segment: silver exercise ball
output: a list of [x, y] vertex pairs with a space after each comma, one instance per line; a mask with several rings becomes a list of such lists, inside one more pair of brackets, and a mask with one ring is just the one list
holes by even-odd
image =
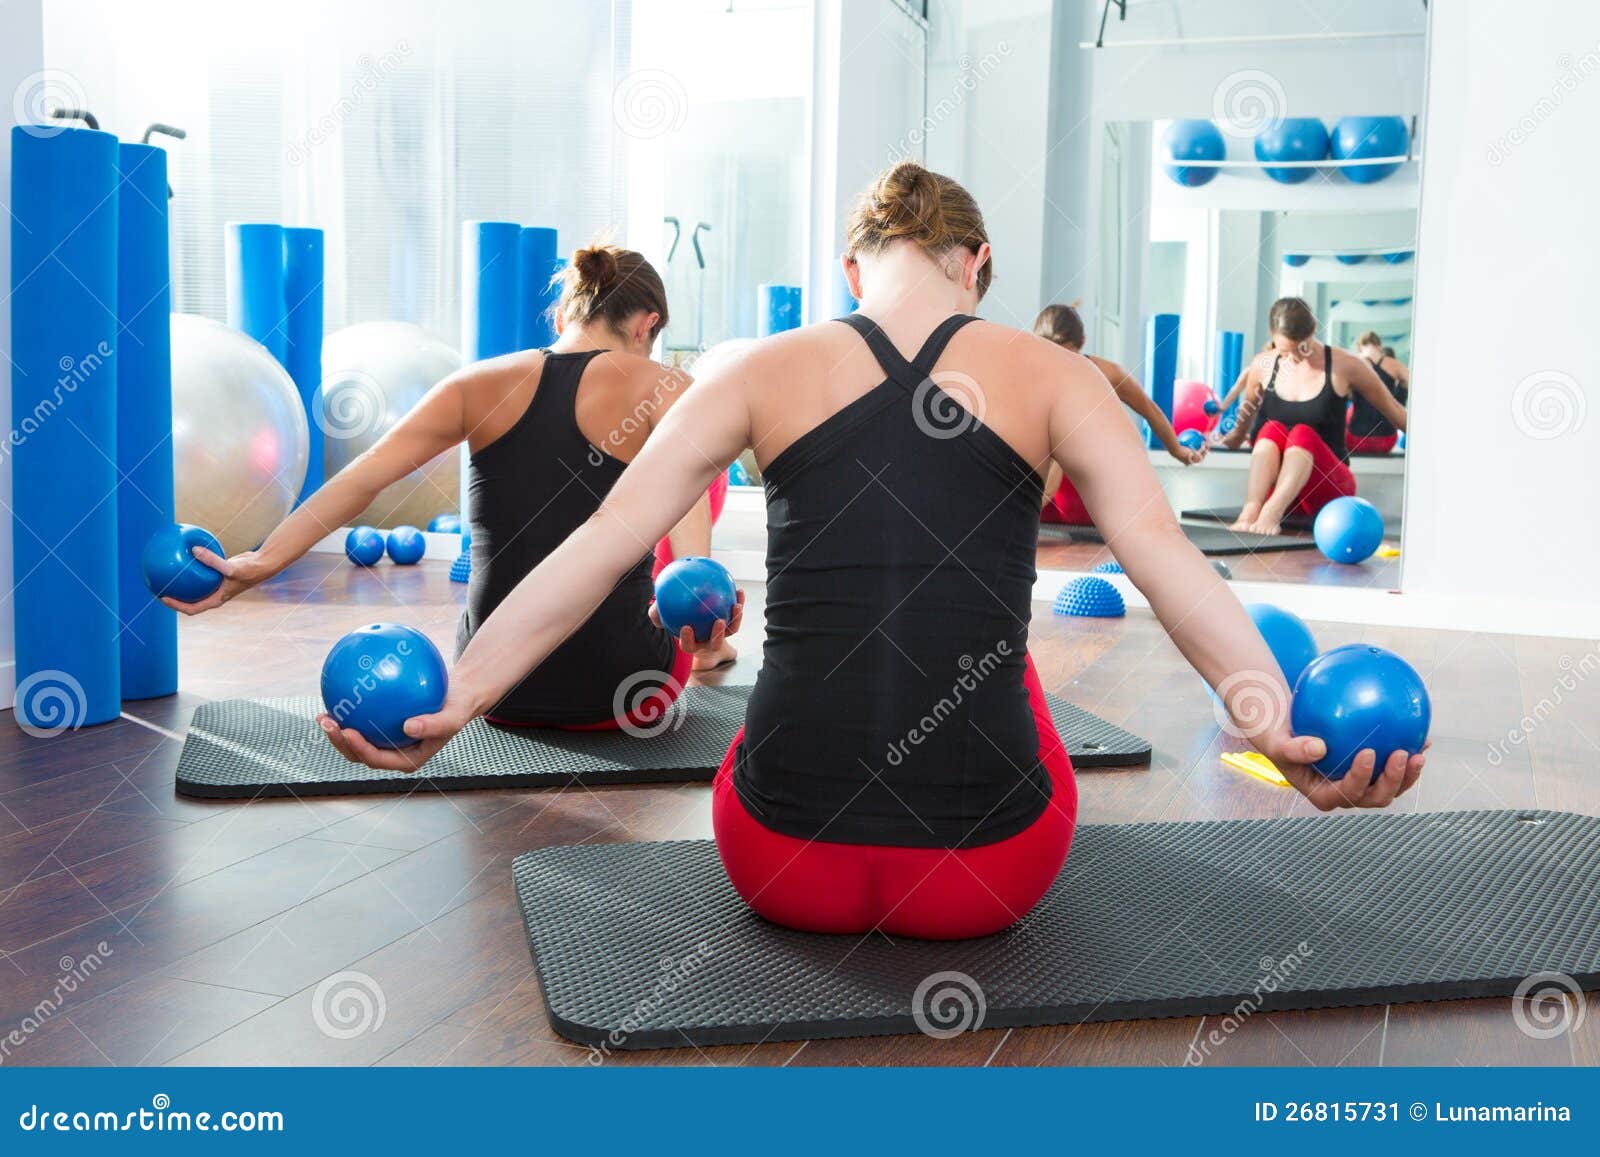
[[[437, 383], [462, 367], [460, 354], [416, 325], [400, 322], [372, 322], [349, 326], [324, 339], [322, 358], [321, 409], [326, 476], [330, 478], [371, 447], [421, 400]], [[452, 448], [385, 489], [354, 522], [389, 528], [401, 525], [424, 527], [437, 515], [459, 511], [459, 453]]]
[[309, 433], [303, 405], [290, 376], [264, 346], [239, 331], [203, 317], [175, 313], [171, 318], [173, 441], [176, 520], [205, 527], [217, 536], [229, 556], [255, 547], [289, 514], [305, 480], [309, 452]]

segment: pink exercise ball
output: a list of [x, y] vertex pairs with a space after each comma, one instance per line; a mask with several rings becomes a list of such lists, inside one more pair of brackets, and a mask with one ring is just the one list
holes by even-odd
[[1173, 425], [1175, 432], [1180, 434], [1189, 429], [1197, 430], [1203, 434], [1208, 433], [1220, 418], [1220, 407], [1217, 399], [1207, 383], [1189, 380], [1181, 380], [1174, 383], [1173, 404]]

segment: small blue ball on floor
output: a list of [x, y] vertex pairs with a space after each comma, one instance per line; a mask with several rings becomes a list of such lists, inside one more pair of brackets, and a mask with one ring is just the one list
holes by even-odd
[[1373, 749], [1377, 757], [1372, 779], [1380, 776], [1390, 755], [1397, 750], [1415, 754], [1423, 750], [1431, 720], [1431, 703], [1421, 676], [1409, 663], [1391, 652], [1366, 644], [1352, 644], [1331, 649], [1308, 664], [1295, 686], [1291, 709], [1291, 727], [1294, 734], [1316, 736], [1327, 745], [1327, 755], [1311, 766], [1325, 777], [1335, 780], [1345, 777], [1359, 751]]
[[1373, 554], [1382, 543], [1384, 524], [1383, 516], [1371, 502], [1355, 496], [1335, 498], [1319, 511], [1313, 523], [1313, 536], [1318, 549], [1333, 562], [1352, 565], [1363, 562]]
[[462, 529], [462, 522], [458, 515], [450, 513], [436, 515], [428, 524], [427, 529], [429, 533], [460, 533]]
[[[1178, 440], [1181, 445], [1188, 449], [1196, 451], [1200, 450], [1205, 444], [1205, 435], [1198, 430], [1193, 428], [1185, 430], [1178, 435]], [[1214, 406], [1216, 403], [1207, 403], [1208, 406]]]
[[344, 549], [348, 560], [358, 566], [367, 567], [373, 566], [384, 556], [386, 543], [383, 534], [372, 526], [357, 526], [347, 533]]
[[390, 532], [387, 539], [387, 550], [391, 559], [398, 565], [414, 565], [422, 559], [426, 552], [426, 542], [421, 531], [412, 526], [400, 526]]
[[198, 602], [208, 597], [219, 588], [223, 580], [222, 574], [194, 558], [192, 551], [198, 545], [226, 557], [218, 539], [204, 528], [190, 524], [174, 524], [154, 533], [147, 542], [141, 556], [141, 570], [144, 582], [155, 596], [172, 598], [185, 603]]
[[1102, 577], [1086, 576], [1070, 580], [1059, 592], [1053, 604], [1053, 613], [1075, 617], [1122, 617], [1126, 613], [1124, 601], [1119, 591]]
[[1125, 574], [1124, 569], [1120, 563], [1114, 560], [1109, 560], [1096, 565], [1091, 569], [1091, 573], [1096, 574]]
[[1317, 657], [1318, 649], [1314, 636], [1303, 620], [1293, 613], [1271, 604], [1255, 603], [1246, 605], [1246, 609], [1278, 663], [1288, 686], [1293, 688], [1307, 666]]
[[736, 603], [737, 589], [730, 572], [721, 564], [704, 557], [690, 556], [675, 561], [663, 569], [655, 580], [655, 600], [658, 613], [664, 626], [676, 637], [686, 625], [691, 627], [697, 640], [703, 642], [710, 638], [716, 622], [729, 619]]
[[348, 633], [333, 646], [323, 664], [320, 687], [325, 710], [342, 728], [355, 729], [377, 748], [396, 749], [417, 743], [403, 732], [403, 724], [412, 717], [437, 712], [444, 703], [448, 685], [447, 667], [437, 647], [420, 630], [397, 624], [373, 624]]

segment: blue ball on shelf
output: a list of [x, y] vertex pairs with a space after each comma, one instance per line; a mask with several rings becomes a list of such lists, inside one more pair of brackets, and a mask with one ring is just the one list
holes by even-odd
[[421, 531], [412, 526], [400, 526], [390, 532], [387, 539], [387, 550], [391, 559], [398, 565], [414, 565], [422, 559], [426, 552], [426, 541]]
[[1120, 563], [1114, 560], [1109, 560], [1098, 564], [1091, 569], [1091, 573], [1096, 574], [1125, 574], [1124, 569]]
[[1286, 265], [1293, 267], [1300, 267], [1306, 265], [1310, 259], [1309, 254], [1295, 253], [1286, 253], [1283, 259]]
[[418, 742], [405, 735], [403, 725], [410, 717], [437, 712], [444, 703], [448, 682], [446, 665], [438, 649], [425, 635], [411, 627], [395, 624], [373, 624], [348, 633], [331, 648], [322, 667], [320, 687], [325, 710], [343, 728], [355, 729], [376, 747], [395, 750]]
[[1384, 531], [1384, 519], [1372, 502], [1354, 496], [1335, 498], [1319, 511], [1313, 523], [1313, 536], [1318, 549], [1334, 563], [1358, 564], [1371, 556], [1381, 544]]
[[1068, 581], [1057, 595], [1053, 605], [1053, 613], [1076, 617], [1120, 617], [1125, 615], [1125, 603], [1119, 591], [1102, 577], [1085, 576]]
[[1335, 259], [1340, 263], [1346, 265], [1355, 265], [1364, 263], [1369, 256], [1365, 254], [1338, 254]]
[[1199, 430], [1191, 428], [1185, 430], [1178, 435], [1178, 440], [1181, 445], [1188, 449], [1196, 451], [1202, 449], [1205, 444], [1205, 436]]
[[1414, 251], [1407, 250], [1387, 253], [1383, 254], [1383, 260], [1390, 264], [1399, 264], [1410, 261], [1414, 255]]
[[693, 628], [695, 638], [702, 642], [709, 639], [716, 623], [730, 619], [737, 600], [737, 589], [731, 574], [722, 564], [706, 557], [690, 556], [668, 564], [655, 579], [656, 608], [664, 626], [676, 637], [686, 625]]
[[[1331, 150], [1334, 158], [1340, 160], [1398, 157], [1408, 154], [1409, 130], [1405, 119], [1398, 116], [1375, 117], [1344, 117], [1335, 124], [1331, 137]], [[1340, 171], [1353, 183], [1366, 184], [1382, 180], [1399, 169], [1398, 161], [1384, 164], [1343, 166]]]
[[[1321, 119], [1305, 117], [1282, 118], [1255, 136], [1254, 153], [1257, 160], [1265, 162], [1315, 162], [1327, 159], [1330, 145], [1329, 134]], [[1285, 168], [1267, 166], [1264, 171], [1268, 177], [1282, 184], [1297, 184], [1308, 180], [1316, 170], [1310, 166]]]
[[192, 551], [196, 547], [203, 547], [222, 557], [226, 557], [219, 540], [207, 530], [195, 525], [178, 523], [161, 529], [150, 537], [141, 553], [141, 572], [145, 584], [156, 597], [169, 597], [184, 603], [198, 602], [208, 597], [220, 587], [224, 575], [194, 558]]
[[436, 515], [428, 524], [427, 529], [429, 533], [461, 533], [462, 523], [459, 515], [448, 513]]
[[[1174, 162], [1193, 161], [1215, 162], [1224, 160], [1226, 155], [1226, 143], [1219, 129], [1210, 120], [1174, 120], [1165, 132], [1165, 143], [1168, 154]], [[1190, 166], [1174, 164], [1165, 167], [1166, 174], [1178, 184], [1188, 187], [1202, 186], [1214, 179], [1219, 170], [1209, 166]]]
[[376, 564], [384, 555], [386, 545], [384, 535], [374, 527], [364, 525], [355, 527], [347, 533], [344, 548], [347, 559], [358, 566], [370, 567]]
[[1336, 781], [1346, 776], [1358, 752], [1371, 748], [1377, 756], [1373, 779], [1378, 777], [1394, 750], [1415, 754], [1422, 750], [1431, 724], [1431, 703], [1421, 676], [1410, 664], [1391, 652], [1366, 644], [1352, 644], [1331, 649], [1308, 664], [1295, 686], [1291, 707], [1291, 727], [1294, 734], [1316, 736], [1327, 745], [1327, 754], [1311, 766], [1325, 777]]

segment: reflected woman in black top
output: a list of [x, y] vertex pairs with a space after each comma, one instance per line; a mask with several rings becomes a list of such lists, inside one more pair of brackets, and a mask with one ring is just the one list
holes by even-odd
[[[1352, 398], [1347, 425], [1347, 444], [1351, 453], [1387, 454], [1395, 447], [1399, 436], [1396, 427], [1363, 396], [1358, 394]], [[1374, 372], [1398, 404], [1405, 407], [1408, 402], [1410, 380], [1408, 368], [1395, 357], [1393, 350], [1384, 346], [1381, 336], [1372, 330], [1358, 338], [1356, 353], [1371, 365]]]
[[768, 528], [766, 641], [743, 735], [735, 740], [713, 787], [712, 820], [729, 881], [758, 914], [806, 931], [948, 938], [988, 934], [1022, 917], [1048, 888], [1067, 853], [1077, 809], [1071, 773], [1028, 655], [1038, 508], [1052, 461], [1071, 479], [1129, 577], [1253, 741], [1317, 807], [1384, 806], [1419, 776], [1423, 762], [1399, 756], [1374, 780], [1372, 753], [1344, 780], [1325, 781], [1306, 765], [1322, 755], [1321, 741], [1290, 735], [1286, 710], [1250, 719], [1262, 699], [1288, 705], [1280, 668], [1236, 598], [1179, 529], [1138, 437], [1103, 375], [1078, 354], [975, 316], [993, 271], [979, 207], [958, 183], [905, 161], [875, 180], [851, 212], [843, 265], [860, 312], [754, 342], [698, 379], [588, 521], [539, 565], [480, 627], [456, 666], [443, 710], [407, 721], [417, 747], [383, 752], [326, 722], [329, 738], [350, 756], [378, 767], [415, 768], [547, 655], [590, 609], [582, 593], [610, 587], [738, 454], [751, 447], [765, 480]]

